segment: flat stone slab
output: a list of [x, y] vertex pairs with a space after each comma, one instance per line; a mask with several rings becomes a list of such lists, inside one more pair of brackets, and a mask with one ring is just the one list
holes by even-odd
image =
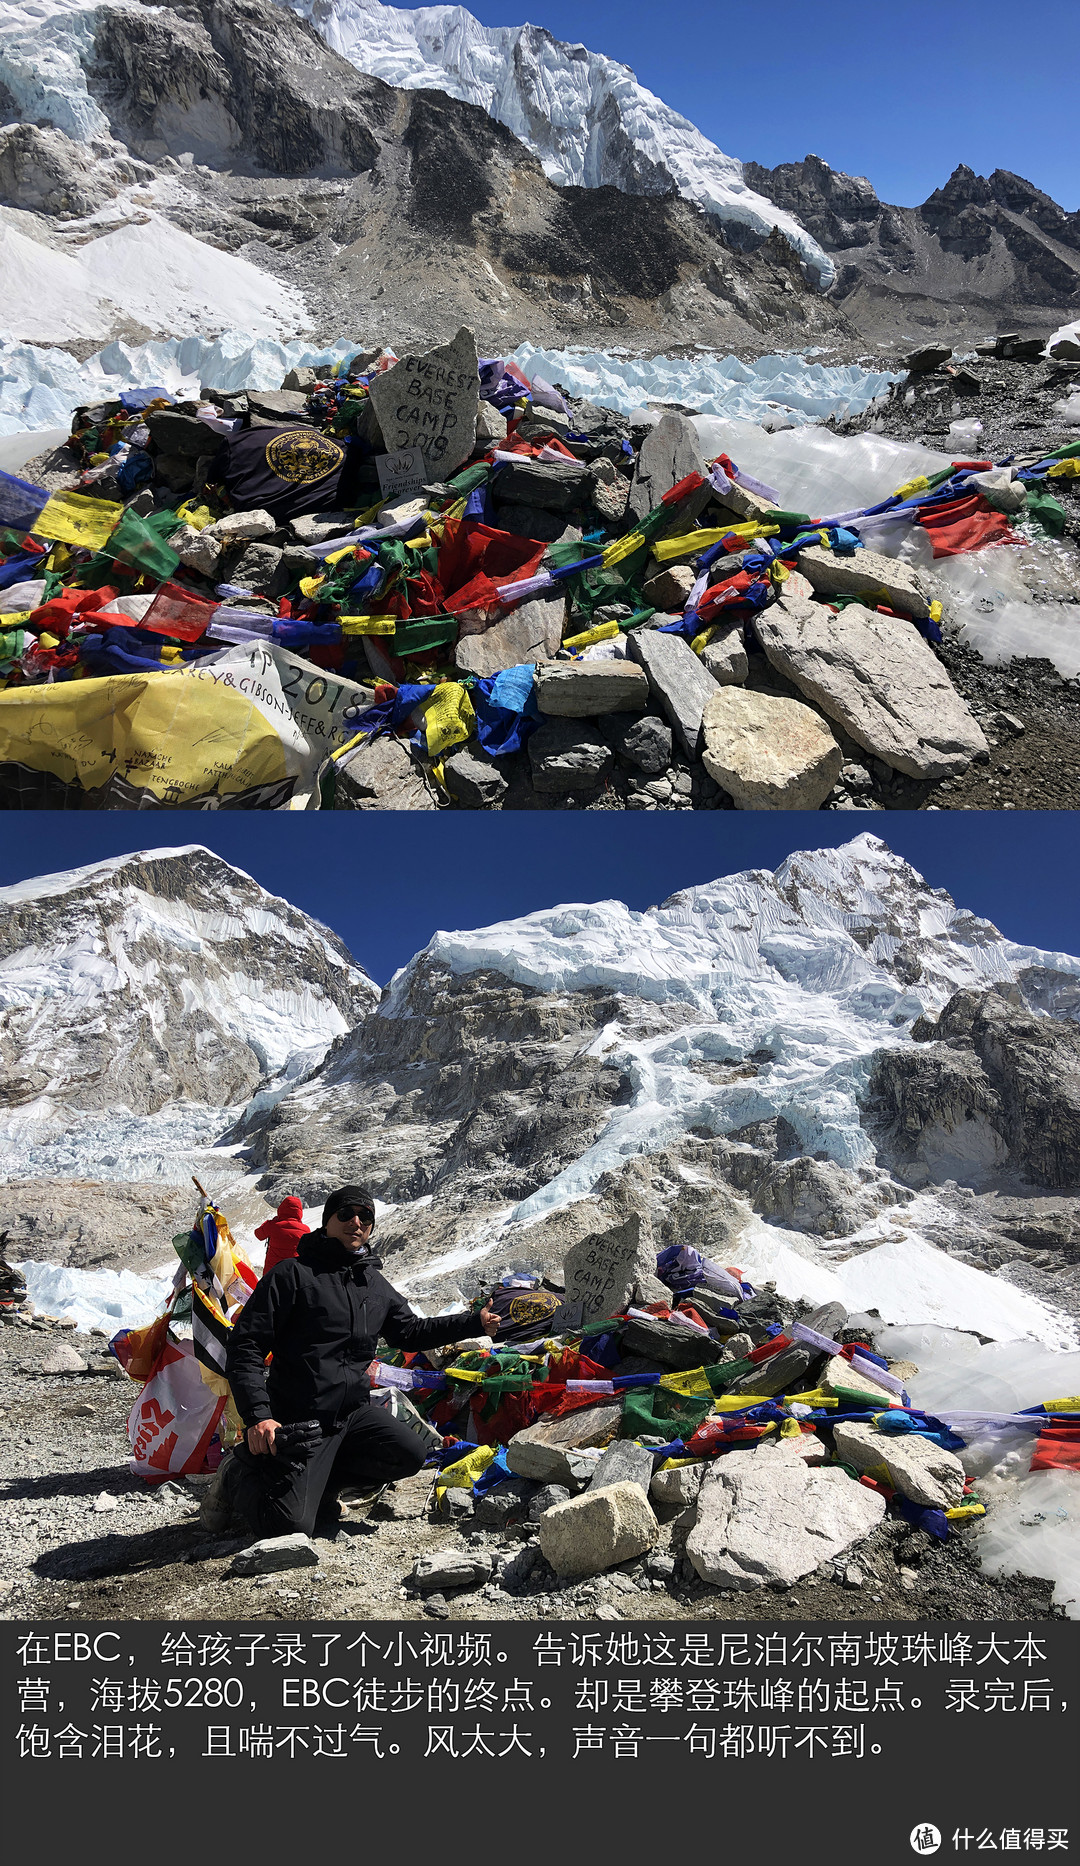
[[696, 429], [688, 417], [680, 414], [667, 414], [652, 427], [642, 443], [628, 500], [627, 514], [638, 520], [659, 505], [664, 494], [693, 472], [704, 473], [701, 443]]
[[844, 755], [827, 722], [807, 706], [787, 697], [751, 691], [737, 685], [716, 685], [705, 706], [703, 717], [704, 750], [701, 758], [709, 775], [730, 794], [739, 810], [813, 810], [819, 808], [837, 783]]
[[475, 444], [479, 397], [476, 342], [472, 332], [463, 326], [451, 342], [418, 355], [409, 355], [372, 380], [368, 396], [388, 453], [420, 448], [430, 477], [447, 476], [471, 456]]
[[523, 457], [503, 464], [494, 478], [493, 491], [498, 503], [538, 508], [555, 513], [566, 513], [590, 502], [596, 480], [586, 466], [569, 462], [541, 462]]
[[649, 700], [649, 682], [643, 670], [638, 664], [623, 661], [554, 663], [539, 670], [536, 682], [536, 698], [541, 713], [572, 718], [586, 718], [616, 712], [644, 710]]
[[842, 1554], [874, 1529], [885, 1514], [885, 1498], [854, 1481], [837, 1467], [815, 1467], [763, 1444], [750, 1451], [732, 1451], [709, 1466], [697, 1496], [697, 1520], [687, 1539], [686, 1554], [701, 1579], [720, 1588], [748, 1590], [771, 1584], [789, 1586], [823, 1562]]
[[883, 602], [921, 620], [929, 616], [929, 603], [914, 571], [905, 563], [864, 548], [848, 554], [813, 545], [800, 551], [797, 558], [798, 570], [808, 581], [816, 593], [828, 596], [849, 594], [869, 596], [874, 603]]
[[732, 1394], [750, 1394], [772, 1397], [788, 1391], [800, 1391], [798, 1384], [818, 1355], [815, 1349], [793, 1346], [768, 1357], [732, 1383], [724, 1392]]
[[628, 655], [645, 669], [652, 693], [671, 725], [687, 756], [695, 760], [701, 751], [703, 740], [703, 716], [706, 705], [717, 689], [717, 682], [681, 637], [651, 629], [636, 629], [627, 636]]
[[840, 1356], [833, 1356], [827, 1363], [823, 1374], [819, 1377], [818, 1385], [824, 1393], [834, 1396], [842, 1389], [864, 1393], [888, 1406], [897, 1396], [862, 1373], [853, 1369], [849, 1361]]
[[507, 1448], [507, 1464], [514, 1474], [544, 1484], [559, 1484], [570, 1490], [578, 1490], [580, 1460], [572, 1460], [575, 1449], [607, 1445], [621, 1423], [621, 1404], [583, 1408], [561, 1419], [548, 1421], [529, 1427], [514, 1435]]
[[468, 1587], [478, 1585], [489, 1578], [491, 1570], [491, 1557], [483, 1553], [467, 1552], [451, 1546], [420, 1555], [416, 1560], [410, 1578], [415, 1586], [425, 1592], [440, 1590], [447, 1587]]
[[926, 780], [964, 772], [976, 754], [987, 749], [985, 737], [939, 661], [912, 623], [879, 615], [852, 603], [838, 615], [800, 597], [782, 595], [777, 603], [756, 614], [755, 627], [769, 660], [830, 718], [836, 721], [862, 748], [908, 776]]
[[587, 1486], [587, 1492], [622, 1483], [635, 1483], [648, 1495], [656, 1462], [652, 1452], [628, 1439], [622, 1439], [614, 1442], [605, 1449]]
[[723, 1348], [711, 1338], [683, 1325], [656, 1318], [633, 1317], [624, 1327], [622, 1341], [625, 1354], [644, 1356], [675, 1371], [686, 1371], [719, 1363], [723, 1357]]
[[240, 1550], [233, 1559], [230, 1572], [238, 1576], [267, 1574], [295, 1568], [318, 1566], [320, 1558], [318, 1551], [310, 1538], [300, 1532], [278, 1537], [264, 1538]]
[[549, 1509], [539, 1521], [541, 1553], [559, 1576], [581, 1576], [598, 1573], [645, 1552], [656, 1542], [660, 1528], [644, 1492], [637, 1483], [618, 1483], [586, 1493]]
[[305, 417], [308, 407], [308, 398], [305, 392], [295, 389], [284, 389], [277, 391], [249, 390], [247, 394], [249, 412], [275, 422], [286, 422]]
[[436, 798], [403, 741], [383, 735], [358, 748], [337, 766], [336, 807], [368, 810], [428, 810], [437, 808]]
[[916, 1433], [893, 1436], [883, 1433], [872, 1425], [838, 1421], [834, 1429], [834, 1444], [837, 1458], [871, 1474], [880, 1469], [889, 1484], [915, 1503], [934, 1508], [953, 1508], [962, 1500], [965, 1478], [964, 1467], [954, 1454], [935, 1445], [927, 1438]]
[[554, 596], [541, 595], [527, 601], [482, 632], [462, 635], [453, 651], [457, 670], [485, 679], [507, 668], [551, 660], [560, 648], [566, 613], [566, 597], [558, 593]]

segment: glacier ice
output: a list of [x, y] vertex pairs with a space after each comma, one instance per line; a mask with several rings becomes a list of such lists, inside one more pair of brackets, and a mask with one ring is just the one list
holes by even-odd
[[586, 397], [630, 415], [649, 401], [669, 400], [700, 409], [704, 415], [755, 422], [780, 414], [793, 425], [861, 415], [899, 376], [854, 365], [828, 365], [796, 353], [764, 355], [748, 365], [729, 355], [722, 359], [708, 352], [692, 358], [640, 357], [577, 348], [547, 349], [525, 342], [514, 352], [514, 359], [530, 379], [535, 373], [560, 384], [569, 394]]
[[638, 83], [630, 68], [580, 45], [568, 45], [537, 26], [486, 28], [462, 6], [440, 6], [400, 9], [372, 0], [286, 0], [293, 10], [312, 23], [331, 49], [362, 70], [397, 88], [439, 90], [485, 109], [537, 154], [553, 182], [590, 187], [612, 185], [632, 194], [662, 195], [672, 188], [724, 222], [761, 238], [779, 226], [819, 284], [826, 288], [835, 279], [835, 264], [798, 221], [746, 186], [740, 161], [724, 154], [691, 123]]
[[[704, 413], [693, 419], [707, 460], [724, 451], [741, 468], [773, 488], [779, 494], [782, 507], [821, 518], [863, 508], [889, 497], [898, 487], [918, 475], [932, 475], [951, 463], [951, 457], [911, 443], [901, 443], [874, 432], [842, 437], [824, 428], [804, 426], [770, 434], [750, 420], [714, 417]], [[870, 400], [871, 379], [866, 371], [865, 392]]]
[[40, 1312], [57, 1316], [72, 1315], [81, 1330], [101, 1328], [111, 1335], [121, 1328], [145, 1325], [161, 1313], [172, 1285], [173, 1269], [156, 1275], [143, 1275], [130, 1271], [74, 1269], [30, 1260], [18, 1265], [26, 1279], [29, 1299]]
[[343, 339], [318, 349], [300, 340], [283, 342], [230, 328], [213, 338], [191, 335], [133, 345], [114, 340], [82, 363], [62, 348], [50, 348], [22, 342], [0, 329], [0, 437], [62, 427], [68, 433], [72, 411], [80, 404], [116, 397], [124, 388], [159, 386], [176, 395], [197, 395], [201, 384], [230, 393], [246, 386], [275, 390], [292, 367], [332, 365], [358, 352], [359, 342]]
[[[322, 348], [230, 328], [213, 338], [190, 335], [136, 345], [113, 341], [81, 364], [65, 350], [22, 342], [0, 330], [0, 436], [65, 426], [79, 403], [114, 396], [127, 387], [160, 385], [173, 393], [197, 394], [200, 383], [229, 393], [244, 387], [277, 388], [292, 367], [334, 365], [358, 352], [359, 341], [340, 338]], [[513, 357], [528, 372], [555, 375], [571, 393], [587, 396], [628, 413], [640, 409], [647, 399], [677, 401], [740, 417], [749, 424], [782, 403], [791, 419], [799, 424], [824, 419], [837, 412], [861, 413], [893, 380], [888, 374], [852, 366], [826, 366], [797, 355], [761, 358], [751, 367], [731, 358], [632, 358], [577, 350], [545, 351], [525, 342]]]

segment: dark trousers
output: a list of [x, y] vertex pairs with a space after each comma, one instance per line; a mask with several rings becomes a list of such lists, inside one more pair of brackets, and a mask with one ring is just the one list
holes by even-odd
[[328, 1434], [304, 1464], [285, 1468], [273, 1453], [252, 1455], [242, 1441], [236, 1448], [237, 1473], [233, 1490], [233, 1506], [264, 1537], [300, 1532], [310, 1536], [321, 1513], [327, 1517], [340, 1489], [348, 1485], [371, 1486], [413, 1476], [422, 1466], [427, 1451], [417, 1434], [381, 1406], [364, 1404]]

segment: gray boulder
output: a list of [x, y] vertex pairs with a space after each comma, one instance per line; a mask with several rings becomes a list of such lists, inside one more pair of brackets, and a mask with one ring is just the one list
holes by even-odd
[[533, 733], [527, 744], [533, 785], [537, 791], [555, 793], [596, 788], [613, 765], [613, 753], [594, 728], [578, 721], [552, 718]]
[[389, 736], [382, 736], [358, 747], [337, 766], [335, 807], [349, 809], [431, 810], [438, 807], [436, 797], [421, 769], [413, 760], [405, 742]]
[[448, 791], [462, 807], [473, 809], [490, 808], [502, 798], [508, 787], [505, 779], [493, 762], [471, 744], [456, 749], [443, 758], [444, 778]]
[[639, 454], [627, 508], [628, 515], [637, 521], [659, 505], [664, 494], [693, 472], [705, 473], [698, 432], [688, 417], [680, 414], [666, 414], [646, 435]]
[[628, 1439], [619, 1439], [605, 1449], [587, 1486], [587, 1492], [619, 1483], [634, 1483], [648, 1494], [656, 1462], [652, 1452]]
[[819, 808], [835, 786], [844, 756], [827, 722], [808, 707], [788, 697], [752, 691], [736, 685], [715, 685], [703, 711], [704, 765], [709, 775], [732, 796], [737, 808], [749, 810], [810, 810]]
[[782, 596], [777, 603], [759, 613], [754, 624], [768, 659], [831, 719], [835, 720], [862, 748], [908, 776], [927, 780], [964, 772], [977, 753], [987, 751], [986, 738], [932, 650], [910, 622], [876, 614], [851, 603], [838, 615], [800, 596]]
[[566, 612], [565, 596], [557, 593], [539, 595], [523, 603], [482, 632], [463, 635], [457, 643], [454, 652], [455, 665], [459, 671], [486, 678], [510, 667], [552, 660], [561, 644]]
[[[768, 1585], [788, 1587], [829, 1559], [835, 1559], [872, 1531], [885, 1515], [884, 1497], [855, 1482], [837, 1467], [815, 1467], [804, 1462], [799, 1441], [789, 1440], [772, 1447], [763, 1444], [750, 1451], [734, 1451], [709, 1466], [697, 1497], [697, 1520], [687, 1539], [686, 1554], [701, 1579], [723, 1589], [748, 1590]], [[782, 1449], [786, 1444], [797, 1447], [796, 1456]]]

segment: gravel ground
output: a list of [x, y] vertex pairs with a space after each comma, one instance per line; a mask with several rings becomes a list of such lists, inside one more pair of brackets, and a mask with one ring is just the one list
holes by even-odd
[[[0, 1493], [4, 1501], [0, 1548], [0, 1611], [6, 1619], [325, 1619], [413, 1620], [430, 1616], [449, 1619], [802, 1620], [1046, 1619], [1060, 1617], [1049, 1582], [1017, 1576], [991, 1580], [978, 1567], [971, 1530], [960, 1530], [943, 1546], [904, 1523], [888, 1521], [834, 1567], [830, 1562], [788, 1591], [727, 1594], [686, 1579], [671, 1510], [651, 1556], [584, 1583], [560, 1584], [541, 1558], [532, 1529], [481, 1530], [468, 1520], [388, 1520], [387, 1508], [406, 1507], [400, 1498], [348, 1512], [334, 1538], [318, 1540], [319, 1565], [255, 1579], [229, 1576], [230, 1560], [251, 1536], [208, 1537], [197, 1520], [203, 1478], [150, 1487], [128, 1472], [125, 1420], [136, 1390], [105, 1353], [104, 1337], [86, 1337], [39, 1319], [0, 1326]], [[404, 1585], [418, 1554], [445, 1548], [474, 1550], [531, 1571], [510, 1590], [494, 1583], [431, 1598]], [[83, 1373], [45, 1375], [40, 1365], [60, 1342], [74, 1348], [88, 1364]]]

